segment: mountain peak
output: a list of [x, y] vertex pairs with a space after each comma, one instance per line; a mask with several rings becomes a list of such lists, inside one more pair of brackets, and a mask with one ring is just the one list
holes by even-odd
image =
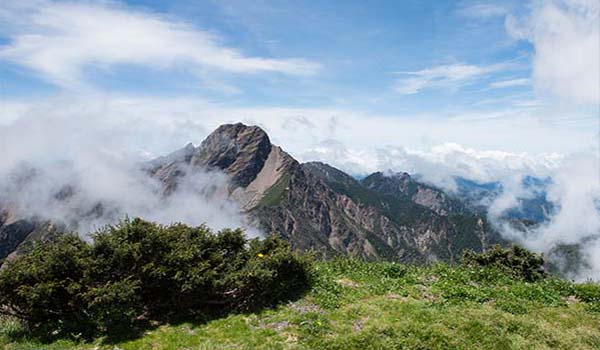
[[222, 124], [209, 135], [207, 139], [219, 135], [240, 135], [242, 140], [245, 137], [253, 137], [268, 138], [267, 133], [263, 129], [258, 126], [252, 125], [247, 125], [239, 122], [232, 124]]
[[194, 153], [196, 149], [190, 141], [186, 146], [167, 155], [159, 157], [148, 162], [143, 165], [143, 168], [151, 171], [152, 172], [161, 167], [174, 163], [178, 163], [182, 162], [186, 163], [189, 162]]
[[268, 136], [264, 130], [257, 126], [248, 126], [241, 123], [221, 125], [204, 140], [196, 151], [191, 161], [192, 165], [198, 165], [208, 167], [216, 168], [224, 171], [230, 175], [233, 187], [246, 187], [255, 179], [258, 173], [262, 168], [270, 152], [272, 146]]

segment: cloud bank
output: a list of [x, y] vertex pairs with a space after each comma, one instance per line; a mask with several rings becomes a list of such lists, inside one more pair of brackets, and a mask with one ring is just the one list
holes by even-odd
[[596, 104], [600, 103], [600, 27], [600, 2], [593, 0], [555, 0], [551, 1], [533, 1], [531, 12], [524, 16], [508, 16], [506, 22], [507, 30], [514, 38], [532, 43], [534, 49], [533, 68], [533, 77], [534, 86], [539, 93], [557, 97], [572, 103], [586, 103]]
[[214, 229], [243, 227], [251, 237], [260, 233], [249, 224], [237, 205], [228, 199], [226, 174], [216, 172], [208, 172], [201, 169], [187, 169], [185, 176], [179, 180], [177, 190], [168, 196], [163, 195], [164, 185], [143, 170], [143, 164], [154, 156], [137, 147], [143, 138], [151, 135], [146, 130], [154, 130], [152, 136], [159, 138], [162, 133], [167, 145], [178, 137], [176, 132], [170, 133], [159, 124], [147, 121], [136, 122], [134, 117], [127, 123], [103, 113], [102, 105], [89, 100], [85, 107], [81, 106], [68, 109], [55, 109], [49, 104], [39, 106], [44, 112], [37, 108], [29, 109], [13, 122], [0, 128], [0, 148], [3, 154], [0, 164], [0, 204], [8, 205], [13, 214], [21, 218], [33, 216], [65, 224], [68, 229], [77, 231], [84, 235], [107, 224], [114, 224], [126, 216], [143, 218], [165, 224], [183, 222], [192, 225], [206, 224]]

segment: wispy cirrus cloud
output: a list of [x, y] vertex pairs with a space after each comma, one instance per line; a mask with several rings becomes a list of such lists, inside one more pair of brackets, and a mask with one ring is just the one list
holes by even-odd
[[272, 72], [294, 75], [306, 75], [315, 73], [321, 66], [317, 63], [299, 58], [285, 59], [249, 56], [234, 48], [224, 45], [216, 35], [175, 19], [112, 2], [60, 2], [32, 0], [23, 2], [1, 2], [0, 7], [0, 27], [10, 43], [0, 47], [0, 59], [31, 69], [47, 81], [63, 87], [79, 87], [84, 84], [85, 69], [89, 67], [104, 69], [119, 65], [137, 65], [158, 69], [188, 69], [191, 73], [199, 76], [208, 71], [215, 71], [246, 74]]
[[476, 4], [465, 5], [458, 8], [456, 12], [460, 15], [470, 18], [475, 19], [486, 19], [503, 16], [507, 14], [507, 9], [500, 5], [492, 3], [474, 3]]
[[456, 64], [440, 65], [416, 71], [402, 72], [398, 73], [409, 77], [399, 79], [394, 86], [395, 91], [402, 94], [415, 94], [423, 90], [431, 88], [456, 88], [504, 68], [505, 64], [481, 65], [474, 65], [462, 63], [454, 63]]
[[502, 88], [509, 87], [522, 86], [526, 86], [531, 84], [531, 80], [528, 78], [519, 78], [515, 79], [503, 80], [490, 83], [489, 87], [494, 88]]

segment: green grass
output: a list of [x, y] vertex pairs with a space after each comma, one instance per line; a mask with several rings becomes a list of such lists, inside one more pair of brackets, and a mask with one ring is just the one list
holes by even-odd
[[285, 174], [272, 186], [268, 189], [266, 193], [259, 203], [259, 206], [264, 206], [268, 207], [275, 206], [279, 204], [288, 186], [289, 186], [290, 176], [289, 174]]
[[390, 263], [367, 263], [343, 259], [317, 264], [314, 287], [311, 292], [300, 300], [258, 313], [232, 315], [203, 323], [187, 323], [157, 326], [136, 339], [113, 343], [101, 338], [90, 344], [63, 340], [48, 344], [42, 344], [27, 337], [18, 323], [9, 319], [0, 320], [0, 347], [7, 349], [208, 349], [366, 349], [600, 349], [600, 286], [596, 284], [575, 284], [557, 279], [549, 279], [533, 283], [511, 279], [494, 270], [480, 269], [466, 269], [441, 265], [430, 267], [416, 267]]

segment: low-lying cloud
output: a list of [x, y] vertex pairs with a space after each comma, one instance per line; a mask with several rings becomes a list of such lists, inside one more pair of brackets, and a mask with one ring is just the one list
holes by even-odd
[[[302, 161], [321, 160], [355, 175], [363, 175], [376, 171], [406, 171], [449, 191], [456, 190], [455, 175], [481, 183], [500, 182], [504, 192], [490, 203], [490, 219], [500, 218], [509, 209], [519, 204], [519, 199], [531, 195], [521, 182], [526, 175], [552, 180], [546, 189], [549, 200], [555, 203], [556, 209], [544, 224], [525, 233], [497, 223], [506, 235], [537, 251], [549, 252], [555, 245], [585, 242], [583, 253], [589, 266], [576, 277], [599, 279], [599, 245], [593, 237], [597, 234], [600, 218], [594, 206], [598, 203], [600, 183], [598, 150], [580, 134], [577, 128], [560, 127], [544, 130], [544, 123], [535, 118], [520, 114], [509, 120], [493, 118], [475, 122], [471, 118], [452, 120], [393, 118], [368, 116], [341, 110], [266, 108], [235, 108], [219, 106], [199, 99], [158, 99], [98, 95], [80, 96], [64, 95], [60, 97], [20, 104], [14, 103], [7, 109], [0, 108], [0, 147], [5, 150], [0, 165], [0, 173], [5, 176], [25, 162], [53, 175], [41, 176], [42, 188], [49, 188], [40, 198], [31, 193], [26, 203], [33, 210], [66, 182], [72, 182], [85, 189], [82, 195], [72, 205], [88, 208], [98, 200], [115, 203], [119, 213], [140, 214], [162, 222], [181, 221], [193, 224], [205, 222], [214, 227], [248, 226], [236, 205], [217, 196], [215, 202], [206, 199], [206, 195], [218, 194], [224, 180], [219, 174], [207, 173], [190, 174], [190, 188], [181, 187], [181, 196], [173, 196], [172, 202], [165, 202], [156, 183], [142, 175], [137, 164], [180, 148], [188, 142], [198, 144], [220, 124], [240, 121], [261, 126], [269, 133], [272, 141]], [[532, 147], [549, 148], [539, 140], [550, 140], [554, 146], [574, 139], [582, 141], [576, 152], [539, 153], [495, 150], [516, 140], [530, 141]], [[494, 141], [488, 150], [439, 141], [457, 139], [474, 143]], [[67, 203], [46, 215], [65, 216], [70, 208]]]
[[[166, 197], [163, 192], [164, 184], [148, 175], [143, 166], [154, 155], [138, 148], [140, 140], [146, 137], [164, 138], [162, 143], [167, 144], [178, 138], [177, 133], [170, 133], [158, 123], [130, 119], [126, 122], [103, 115], [101, 105], [91, 103], [85, 107], [66, 109], [51, 109], [51, 104], [44, 107], [33, 108], [9, 125], [0, 127], [0, 147], [3, 151], [0, 166], [0, 202], [8, 206], [17, 217], [24, 218], [33, 216], [65, 224], [67, 228], [85, 234], [108, 224], [114, 224], [126, 216], [143, 218], [165, 224], [182, 222], [193, 225], [206, 224], [214, 229], [243, 227], [251, 235], [257, 235], [258, 231], [249, 225], [237, 204], [227, 198], [227, 177], [223, 173], [195, 168], [186, 169], [185, 176], [179, 179], [177, 189]], [[149, 145], [162, 142], [148, 140]], [[152, 129], [152, 133], [145, 132]]]
[[[309, 156], [360, 174], [364, 172], [366, 168], [418, 174], [421, 180], [426, 181], [450, 192], [457, 192], [456, 176], [480, 183], [498, 183], [502, 189], [499, 195], [486, 199], [488, 218], [505, 237], [538, 252], [548, 253], [563, 245], [577, 245], [583, 258], [583, 266], [559, 266], [565, 270], [575, 271], [568, 276], [578, 280], [592, 279], [600, 281], [600, 184], [600, 157], [592, 152], [567, 155], [551, 154], [541, 154], [537, 156], [498, 151], [480, 151], [463, 147], [456, 144], [445, 144], [434, 147], [427, 151], [416, 151], [401, 147], [386, 147], [370, 151], [348, 149], [343, 144], [331, 142], [309, 152]], [[519, 209], [523, 199], [535, 198], [534, 191], [545, 190], [547, 200], [553, 204], [555, 209], [547, 217], [543, 223], [527, 228], [516, 228], [505, 220], [507, 212], [512, 209]], [[542, 189], [528, 186], [522, 181], [528, 177], [550, 180]]]

